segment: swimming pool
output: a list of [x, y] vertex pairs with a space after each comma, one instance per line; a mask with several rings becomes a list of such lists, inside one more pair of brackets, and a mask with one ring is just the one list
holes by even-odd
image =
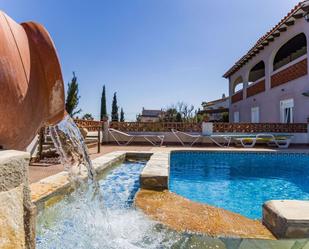
[[134, 207], [133, 202], [135, 194], [139, 187], [139, 179], [140, 173], [147, 162], [126, 161], [107, 170], [100, 177], [99, 184], [103, 198], [94, 197], [93, 185], [81, 185], [72, 193], [67, 195], [64, 199], [50, 207], [47, 207], [39, 213], [37, 221], [37, 239], [36, 248], [41, 249], [143, 249], [151, 249], [206, 248], [230, 249], [238, 247], [246, 249], [275, 248], [290, 249], [294, 244], [298, 246], [307, 244], [307, 240], [276, 241], [233, 238], [212, 238], [205, 235], [190, 233], [182, 233], [171, 230], [158, 223], [154, 222], [146, 216], [139, 210]]
[[290, 199], [309, 200], [309, 155], [305, 154], [287, 153], [255, 153], [247, 152], [243, 153], [237, 152], [172, 152], [171, 157], [169, 187], [171, 191], [183, 196], [194, 201], [208, 204], [226, 209], [254, 219], [260, 219], [262, 215], [262, 204], [267, 200]]

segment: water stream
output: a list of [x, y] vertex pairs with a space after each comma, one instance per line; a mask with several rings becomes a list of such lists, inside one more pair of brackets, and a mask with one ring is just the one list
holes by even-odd
[[[113, 237], [112, 230], [110, 226], [109, 213], [104, 203], [103, 191], [100, 187], [96, 172], [92, 164], [84, 138], [79, 129], [71, 117], [68, 114], [64, 119], [57, 124], [49, 127], [50, 134], [56, 149], [60, 156], [61, 163], [64, 165], [64, 169], [68, 172], [70, 180], [74, 189], [74, 195], [76, 199], [80, 200], [78, 208], [83, 211], [80, 218], [86, 223], [96, 217], [104, 220], [104, 225], [99, 228], [109, 237]], [[82, 173], [85, 167], [87, 170], [87, 184], [85, 184], [84, 177]], [[88, 228], [90, 234], [92, 233], [90, 227], [95, 228], [95, 223]]]
[[81, 173], [82, 166], [86, 167], [88, 174], [88, 179], [93, 181], [95, 178], [95, 171], [93, 168], [92, 163], [90, 159], [87, 147], [85, 144], [84, 139], [79, 129], [68, 114], [62, 121], [55, 125], [49, 127], [51, 137], [57, 150], [60, 155], [61, 161], [65, 168], [65, 170], [69, 172], [70, 176], [76, 179]]

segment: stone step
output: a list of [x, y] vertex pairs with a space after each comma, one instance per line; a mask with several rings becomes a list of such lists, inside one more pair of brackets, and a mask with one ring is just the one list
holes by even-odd
[[277, 238], [284, 239], [309, 238], [309, 201], [289, 200], [273, 200], [266, 202], [263, 206], [263, 223]]

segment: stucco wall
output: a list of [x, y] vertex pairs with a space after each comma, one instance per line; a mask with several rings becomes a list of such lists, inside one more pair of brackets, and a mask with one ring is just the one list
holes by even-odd
[[[309, 23], [304, 20], [304, 18], [296, 20], [295, 25], [288, 27], [287, 32], [281, 32], [279, 36], [252, 59], [239, 70], [229, 77], [229, 93], [231, 97], [233, 94], [233, 83], [240, 75], [244, 81], [244, 100], [238, 102], [234, 104], [230, 102], [230, 121], [233, 122], [233, 113], [239, 110], [240, 116], [240, 122], [251, 122], [251, 108], [259, 106], [260, 110], [260, 122], [280, 122], [280, 101], [285, 99], [294, 98], [294, 122], [307, 122], [307, 118], [309, 117], [309, 98], [302, 95], [303, 92], [309, 91], [309, 75], [307, 75], [279, 86], [271, 88], [271, 76], [287, 67], [281, 68], [274, 72], [273, 71], [273, 60], [277, 52], [288, 40], [301, 33], [305, 34], [307, 38], [307, 45], [309, 40]], [[249, 71], [261, 60], [263, 60], [265, 64], [265, 83], [266, 91], [250, 97], [246, 99], [246, 89], [248, 86]], [[288, 65], [289, 66], [307, 57], [305, 56], [295, 61]]]

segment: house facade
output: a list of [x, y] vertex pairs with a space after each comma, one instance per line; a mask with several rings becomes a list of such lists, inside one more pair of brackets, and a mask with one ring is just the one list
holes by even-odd
[[304, 1], [300, 3], [270, 31], [258, 41], [252, 49], [244, 56], [229, 70], [223, 76], [229, 79], [229, 101], [230, 105], [229, 116], [230, 122], [265, 123], [303, 123], [308, 122], [309, 114], [309, 100], [308, 51], [309, 29], [309, 1]]
[[207, 102], [203, 102], [202, 105], [203, 109], [201, 112], [201, 113], [206, 114], [209, 119], [210, 122], [221, 121], [225, 120], [224, 119], [224, 114], [229, 112], [229, 97], [227, 97], [223, 94], [222, 98], [213, 101]]
[[144, 109], [143, 107], [142, 112], [138, 117], [137, 120], [139, 122], [160, 122], [160, 121], [164, 116], [164, 112], [161, 110], [152, 110]]

